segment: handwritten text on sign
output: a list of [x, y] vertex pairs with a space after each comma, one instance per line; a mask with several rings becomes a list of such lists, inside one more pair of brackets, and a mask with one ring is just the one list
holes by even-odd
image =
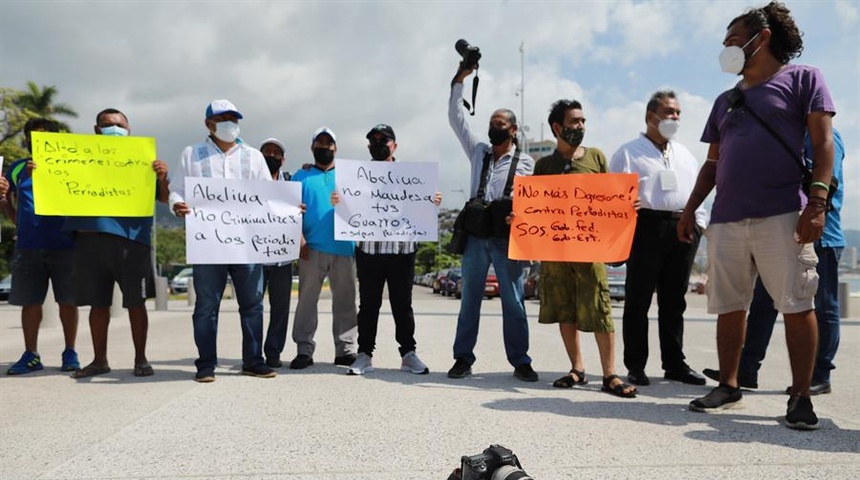
[[335, 207], [335, 240], [395, 241], [435, 241], [438, 236], [437, 210], [434, 200], [438, 187], [438, 167], [437, 163], [417, 162], [356, 161], [337, 159], [335, 183], [341, 200]]
[[41, 132], [32, 132], [32, 154], [36, 167], [33, 171], [33, 181], [35, 212], [40, 215], [140, 217], [148, 217], [154, 214], [156, 175], [151, 164], [156, 158], [155, 139], [143, 137], [122, 137]]
[[638, 196], [638, 176], [634, 174], [563, 174], [565, 175], [515, 176], [513, 207], [515, 214], [511, 227], [509, 254], [511, 259], [585, 262], [615, 262], [627, 259], [635, 231], [636, 215], [633, 203]]
[[301, 184], [296, 182], [185, 177], [186, 202], [191, 211], [186, 216], [186, 259], [189, 264], [240, 264], [271, 263], [291, 261], [299, 257], [301, 226]]

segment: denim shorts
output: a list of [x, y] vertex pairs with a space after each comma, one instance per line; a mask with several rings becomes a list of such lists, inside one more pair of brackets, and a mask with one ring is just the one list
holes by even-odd
[[15, 249], [12, 264], [12, 282], [9, 300], [10, 304], [19, 306], [43, 305], [47, 294], [49, 279], [53, 288], [55, 301], [59, 304], [75, 305], [75, 290], [74, 257], [73, 250], [33, 249]]

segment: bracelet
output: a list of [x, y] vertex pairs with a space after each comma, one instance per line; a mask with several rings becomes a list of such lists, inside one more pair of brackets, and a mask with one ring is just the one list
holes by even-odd
[[815, 181], [810, 184], [810, 188], [815, 187], [819, 187], [829, 192], [830, 188], [830, 186], [829, 185], [819, 181]]

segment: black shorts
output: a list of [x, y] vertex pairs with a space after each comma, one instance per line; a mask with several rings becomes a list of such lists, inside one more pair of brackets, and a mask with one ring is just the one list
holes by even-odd
[[143, 306], [147, 298], [152, 298], [155, 290], [150, 246], [115, 235], [103, 233], [77, 232], [75, 246], [76, 300], [78, 306], [109, 307], [112, 303], [114, 282], [118, 283], [122, 292], [124, 309]]

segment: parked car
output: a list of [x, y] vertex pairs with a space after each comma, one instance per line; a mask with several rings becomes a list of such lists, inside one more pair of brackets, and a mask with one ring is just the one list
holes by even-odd
[[11, 274], [3, 278], [0, 282], [0, 300], [4, 301], [8, 300], [10, 294], [11, 288], [12, 275]]
[[455, 298], [457, 299], [461, 299], [462, 297], [462, 287], [463, 281], [462, 277], [457, 280], [456, 284], [455, 293]]
[[188, 283], [193, 274], [193, 267], [188, 267], [183, 269], [176, 275], [171, 280], [169, 285], [171, 294], [186, 293], [188, 289]]
[[437, 294], [442, 292], [442, 285], [447, 276], [447, 270], [437, 272], [435, 279], [432, 284], [432, 293]]
[[606, 265], [610, 296], [611, 300], [623, 301], [625, 300], [626, 264], [615, 267]]
[[524, 284], [524, 299], [539, 299], [539, 288], [540, 266], [540, 262], [535, 262], [528, 268], [528, 272]]
[[489, 299], [500, 296], [499, 284], [492, 264], [489, 268], [485, 283], [484, 295]]
[[457, 282], [462, 278], [462, 273], [460, 268], [455, 268], [450, 270], [449, 270], [441, 286], [441, 292], [443, 296], [455, 296], [457, 287]]

